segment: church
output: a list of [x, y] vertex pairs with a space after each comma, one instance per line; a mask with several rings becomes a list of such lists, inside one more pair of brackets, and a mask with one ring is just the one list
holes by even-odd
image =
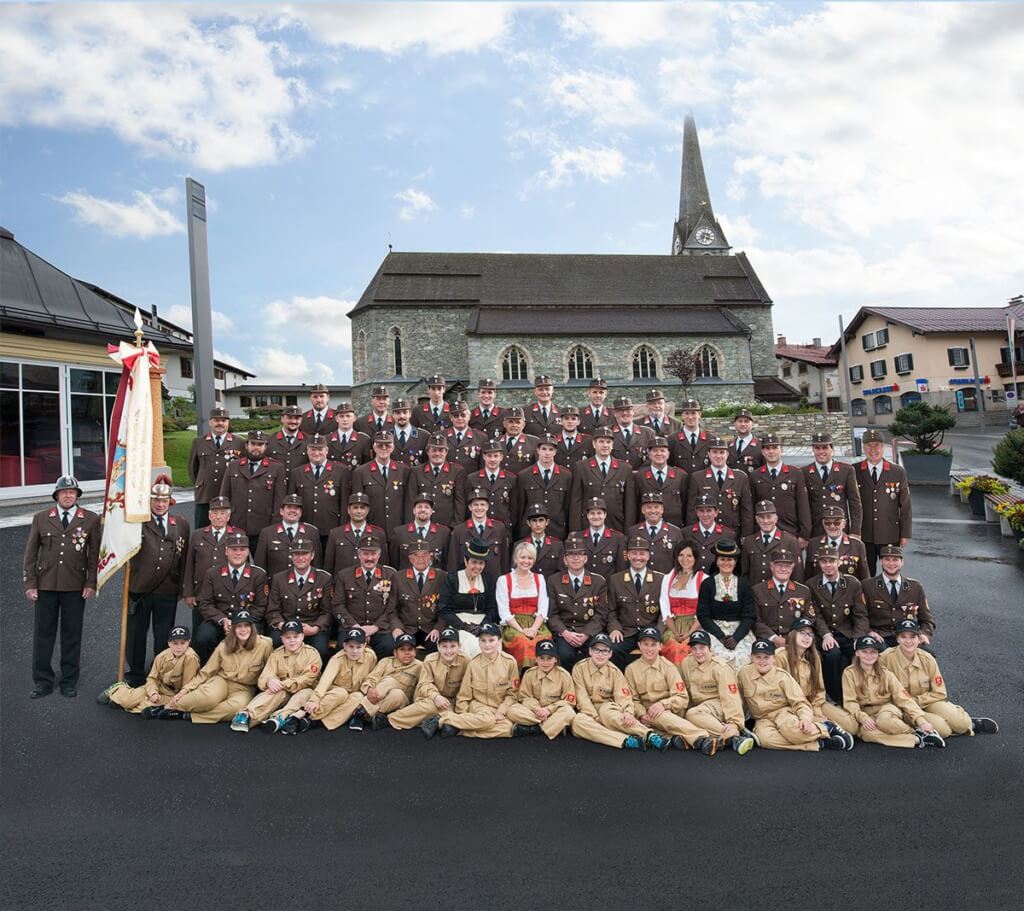
[[386, 385], [392, 395], [416, 400], [426, 395], [425, 377], [438, 372], [446, 375], [448, 398], [470, 395], [481, 378], [495, 378], [501, 405], [530, 402], [534, 376], [551, 376], [557, 403], [575, 404], [585, 400], [590, 379], [600, 377], [608, 383], [609, 400], [625, 395], [642, 404], [649, 389], [660, 388], [669, 404], [681, 400], [681, 386], [664, 365], [670, 353], [679, 348], [699, 351], [699, 377], [689, 390], [707, 407], [726, 401], [778, 400], [787, 387], [777, 380], [771, 300], [744, 252], [733, 252], [711, 206], [694, 119], [688, 115], [684, 127], [679, 212], [673, 226], [670, 253], [661, 255], [422, 252], [388, 252], [351, 313], [353, 348], [353, 397], [361, 406], [368, 401], [370, 385]]

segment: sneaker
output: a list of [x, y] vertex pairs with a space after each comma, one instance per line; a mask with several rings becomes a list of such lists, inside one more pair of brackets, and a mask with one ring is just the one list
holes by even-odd
[[539, 725], [521, 724], [513, 724], [512, 737], [518, 737], [534, 735], [540, 731]]
[[440, 727], [439, 733], [442, 738], [448, 738], [456, 736], [459, 732], [457, 728], [449, 724], [445, 724]]
[[378, 713], [371, 719], [371, 730], [377, 731], [391, 727], [390, 726], [387, 714]]
[[652, 732], [647, 735], [647, 742], [649, 746], [661, 752], [665, 752], [671, 744], [671, 740], [655, 732]]
[[287, 735], [295, 735], [298, 733], [299, 723], [300, 719], [292, 716], [283, 721], [280, 727], [280, 733]]
[[179, 710], [164, 708], [159, 709], [159, 713], [153, 716], [161, 720], [190, 720], [190, 714]]
[[716, 754], [722, 745], [722, 741], [718, 738], [709, 736], [699, 739], [694, 745], [694, 749], [699, 751], [706, 756], [712, 756]]
[[360, 732], [364, 730], [363, 720], [358, 711], [351, 718], [347, 728], [351, 731], [358, 731]]
[[994, 734], [999, 732], [999, 726], [994, 720], [986, 717], [977, 717], [972, 719], [972, 729], [974, 733]]
[[745, 734], [731, 738], [731, 745], [733, 750], [742, 756], [749, 752], [755, 747], [755, 738], [749, 734]]
[[150, 706], [143, 709], [140, 714], [143, 719], [148, 720], [156, 719], [160, 718], [161, 714], [164, 710], [161, 706]]
[[675, 748], [681, 750], [685, 750], [689, 748], [685, 741], [681, 736], [676, 735], [671, 737], [671, 745]]
[[250, 723], [249, 716], [244, 712], [239, 712], [234, 717], [231, 723], [230, 727], [232, 731], [243, 732], [248, 733], [250, 728]]
[[918, 732], [920, 739], [919, 747], [927, 747], [946, 748], [945, 740], [936, 732], [928, 733]]
[[302, 717], [297, 719], [297, 727], [295, 733], [300, 734], [308, 732], [311, 728], [313, 724], [313, 720], [307, 716]]
[[634, 735], [631, 735], [626, 737], [621, 748], [631, 750], [645, 750], [645, 745], [642, 739]]
[[439, 727], [440, 719], [438, 715], [433, 715], [423, 720], [419, 726], [425, 737], [428, 739], [432, 738], [437, 732]]
[[279, 732], [283, 725], [283, 719], [279, 716], [275, 716], [265, 720], [265, 721], [260, 724], [259, 729], [262, 733], [269, 734], [275, 734]]
[[113, 691], [121, 687], [125, 687], [128, 685], [123, 681], [118, 681], [108, 687], [96, 696], [96, 703], [103, 705], [111, 705], [110, 696]]
[[824, 738], [818, 741], [820, 750], [844, 751], [847, 749], [845, 740], [837, 734], [831, 734], [828, 738]]

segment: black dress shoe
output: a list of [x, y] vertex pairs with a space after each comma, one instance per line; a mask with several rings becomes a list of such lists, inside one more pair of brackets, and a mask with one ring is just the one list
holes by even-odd
[[77, 697], [78, 693], [77, 685], [70, 687], [62, 687], [60, 691], [62, 696], [66, 697], [71, 698]]
[[35, 699], [45, 697], [53, 693], [53, 687], [37, 686], [30, 692], [30, 698]]

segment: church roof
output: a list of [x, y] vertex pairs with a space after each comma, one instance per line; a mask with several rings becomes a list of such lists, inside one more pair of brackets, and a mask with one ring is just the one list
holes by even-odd
[[710, 312], [728, 304], [771, 305], [770, 299], [745, 254], [704, 256], [591, 254], [409, 253], [389, 252], [349, 316], [376, 305], [421, 307], [425, 305], [496, 307], [540, 307], [567, 308], [619, 307], [631, 318], [635, 307], [702, 308]]

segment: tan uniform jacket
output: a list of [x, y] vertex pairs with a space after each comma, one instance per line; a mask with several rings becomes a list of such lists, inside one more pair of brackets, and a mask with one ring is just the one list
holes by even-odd
[[542, 708], [548, 708], [554, 711], [566, 705], [575, 710], [576, 706], [575, 688], [573, 678], [565, 669], [556, 664], [550, 672], [545, 673], [538, 667], [532, 667], [524, 674], [519, 690], [519, 701], [524, 707], [533, 711]]
[[844, 670], [842, 679], [843, 687], [843, 707], [861, 726], [867, 718], [873, 718], [879, 708], [887, 704], [893, 704], [900, 709], [908, 722], [916, 727], [925, 719], [923, 710], [906, 691], [895, 674], [883, 667], [879, 667], [878, 673], [865, 675], [863, 684], [858, 683], [855, 666], [851, 665]]
[[406, 492], [406, 515], [411, 517], [414, 503], [418, 495], [425, 492], [433, 497], [434, 512], [431, 519], [440, 525], [450, 527], [466, 518], [465, 485], [465, 471], [461, 465], [454, 462], [447, 461], [438, 466], [438, 475], [434, 478], [434, 466], [427, 464], [416, 466], [409, 476]]
[[456, 712], [464, 713], [471, 710], [470, 702], [477, 702], [496, 710], [507, 710], [516, 700], [520, 681], [518, 667], [514, 657], [502, 651], [492, 656], [478, 654], [469, 663], [457, 696], [456, 705]]
[[445, 664], [439, 653], [428, 654], [423, 661], [414, 696], [416, 700], [433, 699], [439, 695], [454, 703], [464, 678], [470, 659], [460, 652], [456, 655], [451, 664]]
[[665, 709], [678, 715], [683, 715], [689, 706], [689, 698], [679, 670], [673, 663], [660, 654], [652, 665], [640, 658], [630, 663], [625, 670], [625, 679], [633, 693], [634, 707], [633, 712], [638, 717], [642, 715], [654, 704], [659, 702], [663, 704]]
[[267, 608], [268, 590], [267, 576], [262, 568], [246, 563], [240, 568], [237, 586], [232, 582], [230, 565], [225, 563], [218, 567], [210, 567], [196, 594], [198, 608], [203, 619], [217, 623], [243, 608], [252, 613], [257, 623], [263, 619]]
[[608, 587], [609, 595], [609, 609], [607, 619], [607, 632], [619, 631], [627, 638], [636, 635], [637, 631], [646, 626], [662, 627], [660, 615], [660, 596], [663, 577], [662, 573], [647, 569], [641, 572], [642, 584], [639, 592], [635, 589], [634, 570], [630, 567], [623, 572], [617, 573], [609, 579]]
[[849, 534], [860, 535], [863, 515], [859, 487], [853, 466], [833, 459], [832, 468], [826, 484], [822, 479], [819, 467], [816, 462], [804, 467], [803, 471], [807, 486], [812, 522], [811, 535], [823, 535], [822, 517], [824, 505], [840, 505], [847, 513], [846, 529]]
[[806, 483], [803, 473], [797, 468], [783, 463], [774, 479], [771, 475], [771, 469], [765, 464], [749, 475], [752, 495], [755, 504], [760, 501], [767, 500], [775, 504], [778, 517], [778, 527], [783, 531], [806, 540], [810, 537], [812, 525], [810, 507]]
[[852, 576], [840, 574], [834, 596], [830, 591], [820, 572], [806, 582], [816, 609], [814, 618], [816, 633], [821, 637], [831, 632], [838, 632], [850, 639], [869, 634], [870, 628], [860, 582]]
[[774, 667], [762, 675], [752, 663], [740, 668], [737, 676], [741, 694], [750, 715], [756, 720], [764, 718], [771, 719], [780, 711], [788, 708], [795, 712], [800, 721], [813, 721], [814, 713], [801, 688], [792, 676], [786, 671], [778, 667]]
[[687, 522], [697, 522], [695, 507], [699, 497], [706, 495], [717, 502], [719, 510], [719, 519], [723, 524], [738, 530], [742, 537], [751, 534], [754, 528], [753, 503], [749, 479], [743, 471], [726, 467], [723, 471], [723, 486], [718, 488], [716, 469], [709, 467], [703, 471], [690, 475], [687, 491]]
[[870, 628], [884, 636], [895, 635], [896, 625], [900, 620], [909, 618], [917, 621], [923, 634], [933, 636], [935, 629], [935, 625], [922, 584], [916, 580], [902, 576], [897, 598], [893, 600], [889, 583], [885, 581], [884, 574], [866, 580], [863, 584], [863, 590], [866, 603]]
[[388, 474], [386, 482], [376, 459], [355, 469], [352, 474], [352, 485], [351, 489], [353, 493], [365, 493], [369, 499], [370, 508], [368, 521], [384, 528], [386, 534], [390, 535], [393, 529], [405, 523], [405, 489], [410, 470], [407, 466], [395, 461], [390, 462], [387, 470]]
[[344, 650], [339, 650], [328, 662], [315, 688], [311, 701], [319, 703], [331, 688], [341, 688], [349, 694], [360, 692], [363, 685], [377, 663], [376, 657], [371, 649], [365, 648], [360, 659], [355, 661], [351, 660]]
[[184, 584], [184, 571], [190, 532], [188, 522], [181, 517], [167, 514], [165, 518], [166, 535], [161, 535], [158, 526], [152, 518], [142, 525], [141, 544], [140, 550], [131, 559], [130, 592], [141, 594], [172, 594], [180, 597]]
[[229, 432], [223, 435], [220, 449], [218, 451], [213, 433], [208, 433], [201, 437], [197, 436], [192, 442], [188, 462], [188, 474], [194, 486], [196, 503], [208, 503], [215, 497], [219, 496], [224, 475], [229, 463], [240, 456], [245, 447], [242, 439]]
[[215, 536], [211, 525], [193, 531], [190, 537], [185, 564], [182, 597], [195, 597], [207, 572], [212, 568], [224, 565], [227, 561], [223, 545], [225, 535], [241, 530], [228, 525], [221, 531], [219, 539]]
[[864, 513], [861, 531], [863, 540], [875, 544], [900, 544], [900, 538], [912, 538], [912, 515], [911, 494], [905, 471], [902, 467], [883, 460], [878, 481], [874, 481], [869, 463], [866, 459], [857, 464], [856, 471]]
[[299, 588], [296, 574], [293, 569], [288, 569], [274, 575], [271, 580], [266, 613], [267, 626], [280, 627], [285, 621], [293, 619], [312, 626], [316, 626], [322, 631], [328, 630], [331, 617], [332, 579], [326, 571], [310, 567], [306, 575], [303, 586]]
[[659, 470], [650, 465], [644, 465], [634, 472], [634, 488], [638, 506], [638, 521], [642, 515], [641, 507], [644, 493], [657, 492], [662, 495], [664, 508], [663, 521], [679, 527], [686, 525], [686, 502], [688, 486], [688, 475], [683, 469], [669, 465], [662, 469], [663, 481], [659, 487], [656, 472]]
[[604, 630], [608, 609], [607, 585], [604, 577], [595, 573], [585, 573], [578, 593], [574, 591], [570, 575], [566, 572], [550, 576], [547, 580], [549, 603], [548, 626], [556, 637], [566, 630], [592, 636]]
[[695, 657], [691, 655], [685, 658], [680, 666], [681, 677], [686, 685], [691, 705], [695, 706], [715, 697], [720, 701], [726, 721], [742, 727], [744, 720], [744, 714], [735, 673], [732, 667], [717, 657], [711, 656], [702, 664], [698, 664]]
[[804, 585], [791, 580], [786, 583], [784, 590], [777, 588], [773, 578], [768, 581], [752, 586], [752, 593], [756, 604], [757, 618], [754, 628], [755, 636], [759, 638], [768, 639], [776, 635], [786, 636], [794, 619], [801, 617], [817, 618], [809, 589]]
[[277, 520], [287, 486], [287, 478], [282, 464], [266, 456], [252, 473], [248, 459], [238, 459], [229, 463], [221, 485], [220, 495], [229, 498], [232, 508], [230, 522], [250, 535], [258, 535], [264, 528]]
[[274, 649], [271, 638], [264, 636], [256, 636], [256, 642], [252, 650], [242, 649], [232, 653], [227, 652], [226, 640], [219, 643], [210, 658], [195, 677], [181, 689], [182, 693], [189, 693], [211, 678], [220, 677], [230, 682], [248, 686], [255, 686], [267, 660]]
[[800, 660], [795, 669], [789, 666], [788, 654], [784, 646], [775, 651], [775, 666], [789, 674], [797, 683], [811, 707], [818, 716], [822, 715], [821, 707], [826, 703], [826, 692], [819, 661], [818, 673], [813, 675], [811, 664], [806, 660]]
[[[279, 521], [266, 527], [260, 532], [253, 561], [266, 570], [269, 578], [291, 567], [290, 546], [293, 539], [289, 539], [285, 526]], [[308, 522], [297, 522], [293, 534], [294, 538], [304, 538], [313, 545], [313, 566], [318, 566], [321, 562], [320, 530]]]
[[395, 626], [394, 608], [395, 600], [394, 589], [395, 570], [378, 564], [370, 574], [364, 573], [361, 566], [343, 570], [335, 576], [332, 605], [333, 613], [343, 628], [367, 625], [377, 626], [382, 630], [392, 630]]
[[259, 690], [265, 690], [270, 680], [276, 678], [283, 684], [284, 692], [291, 694], [313, 686], [319, 677], [321, 671], [320, 654], [311, 646], [303, 643], [295, 653], [289, 653], [283, 645], [272, 651], [260, 675], [257, 683]]
[[293, 469], [289, 477], [289, 492], [300, 496], [302, 500], [302, 516], [319, 530], [320, 534], [326, 535], [341, 523], [346, 511], [351, 486], [350, 469], [343, 463], [329, 460], [322, 465], [320, 477], [316, 479], [315, 466], [308, 463]]
[[423, 664], [421, 660], [415, 659], [408, 665], [401, 664], [397, 657], [391, 656], [380, 660], [360, 687], [361, 691], [365, 694], [369, 689], [378, 685], [386, 678], [394, 683], [397, 688], [411, 701], [419, 680], [420, 674]]
[[395, 614], [398, 626], [404, 631], [412, 633], [419, 629], [425, 632], [443, 629], [443, 624], [438, 612], [439, 597], [445, 582], [446, 574], [442, 571], [430, 566], [424, 574], [424, 582], [422, 591], [418, 588], [415, 570], [409, 567], [397, 572], [394, 585], [395, 601]]
[[323, 568], [334, 577], [342, 570], [356, 566], [358, 562], [358, 548], [363, 536], [371, 533], [382, 546], [382, 555], [388, 553], [388, 544], [384, 529], [368, 522], [358, 535], [350, 522], [346, 523], [330, 531], [323, 559]]
[[77, 591], [96, 587], [101, 532], [99, 518], [95, 512], [74, 505], [69, 511], [72, 518], [66, 530], [62, 526], [60, 510], [55, 506], [36, 513], [33, 519], [25, 549], [23, 579], [25, 590], [34, 589], [45, 591]]
[[590, 658], [577, 662], [573, 669], [572, 676], [576, 696], [578, 712], [593, 718], [598, 718], [598, 708], [605, 703], [614, 703], [627, 712], [633, 712], [633, 694], [622, 672], [610, 661], [600, 668], [596, 667]]
[[945, 683], [936, 660], [932, 655], [922, 649], [918, 649], [913, 658], [908, 660], [899, 647], [887, 649], [880, 657], [880, 664], [895, 675], [904, 688], [925, 712], [932, 703], [949, 701]]
[[154, 696], [170, 697], [177, 693], [196, 676], [200, 668], [200, 660], [195, 651], [190, 648], [181, 656], [176, 658], [168, 647], [155, 657], [145, 683], [147, 701], [151, 701]]
[[[841, 574], [854, 576], [862, 583], [870, 577], [867, 561], [866, 548], [862, 541], [844, 534], [836, 540], [839, 553], [839, 570]], [[817, 554], [821, 547], [828, 543], [830, 539], [826, 534], [809, 540], [806, 548], [805, 571], [805, 578], [810, 578], [818, 571], [816, 560]]]

